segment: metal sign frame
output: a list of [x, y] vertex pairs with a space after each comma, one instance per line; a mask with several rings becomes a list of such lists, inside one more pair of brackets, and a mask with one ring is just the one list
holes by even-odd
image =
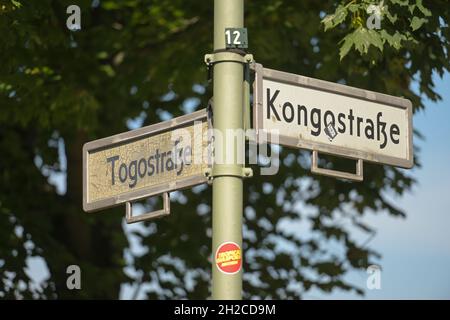
[[[199, 121], [208, 123], [208, 128], [212, 127], [208, 108], [201, 110], [166, 121], [127, 132], [104, 138], [86, 143], [83, 147], [83, 209], [87, 212], [92, 212], [149, 197], [195, 186], [209, 182], [204, 173], [188, 177], [180, 178], [175, 181], [168, 182], [131, 191], [92, 202], [88, 200], [89, 188], [89, 183], [88, 179], [89, 165], [88, 158], [89, 154], [104, 149], [112, 148], [116, 146], [132, 142], [165, 132], [177, 129]], [[212, 165], [209, 162], [208, 166]]]
[[255, 72], [255, 76], [253, 96], [253, 126], [256, 132], [256, 139], [257, 143], [264, 143], [271, 142], [271, 135], [261, 135], [260, 131], [265, 130], [263, 118], [263, 79], [266, 79], [296, 86], [338, 94], [372, 102], [376, 102], [405, 110], [407, 111], [408, 123], [408, 129], [407, 136], [408, 142], [406, 159], [376, 154], [346, 147], [336, 146], [326, 144], [318, 142], [307, 141], [280, 134], [278, 143], [284, 146], [311, 150], [333, 155], [343, 156], [347, 158], [397, 166], [407, 168], [413, 167], [413, 147], [412, 140], [413, 136], [412, 119], [412, 105], [410, 101], [406, 99], [339, 84], [298, 75], [265, 68], [260, 64], [253, 64], [252, 68]]

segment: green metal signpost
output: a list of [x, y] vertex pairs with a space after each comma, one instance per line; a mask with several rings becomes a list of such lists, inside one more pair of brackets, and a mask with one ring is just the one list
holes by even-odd
[[[225, 28], [242, 28], [244, 16], [244, 0], [214, 0], [214, 48], [215, 52], [213, 68], [213, 90], [214, 100], [213, 121], [215, 129], [223, 132], [228, 129], [241, 129], [243, 125], [243, 83], [244, 65], [242, 61], [242, 56], [237, 53], [227, 52], [222, 52], [226, 47]], [[223, 243], [232, 241], [242, 248], [243, 185], [243, 166], [236, 163], [225, 164], [214, 164], [212, 173], [214, 178], [213, 183], [212, 243], [214, 261], [216, 249]], [[217, 267], [215, 261], [212, 262], [212, 299], [242, 299], [242, 268], [236, 274], [228, 274], [220, 271]], [[214, 146], [225, 148], [227, 141], [225, 140], [223, 144]]]

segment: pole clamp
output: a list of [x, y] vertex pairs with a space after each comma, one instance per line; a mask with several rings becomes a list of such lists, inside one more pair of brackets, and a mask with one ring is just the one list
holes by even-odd
[[236, 62], [244, 64], [249, 64], [254, 62], [254, 59], [252, 54], [245, 54], [244, 56], [238, 53], [230, 51], [222, 51], [211, 54], [206, 54], [204, 58], [205, 63], [209, 66], [222, 62]]
[[227, 176], [232, 176], [242, 178], [249, 178], [253, 177], [253, 171], [251, 168], [241, 167], [233, 165], [216, 165], [212, 168], [208, 168], [204, 171], [204, 175], [208, 178], [208, 181], [212, 181], [214, 177]]

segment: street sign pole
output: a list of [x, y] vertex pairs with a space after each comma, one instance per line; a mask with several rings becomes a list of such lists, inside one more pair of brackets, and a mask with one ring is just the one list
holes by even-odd
[[[232, 163], [220, 164], [214, 163], [213, 170], [213, 201], [212, 224], [212, 252], [213, 256], [212, 271], [212, 299], [242, 299], [242, 269], [234, 273], [227, 273], [218, 268], [216, 259], [217, 253], [222, 245], [228, 243], [233, 243], [242, 250], [243, 185], [242, 176], [243, 165], [238, 163], [236, 156]], [[219, 147], [225, 151], [225, 146], [233, 141], [227, 141], [225, 133], [227, 129], [243, 129], [243, 63], [232, 59], [224, 59], [214, 62], [213, 79], [213, 90], [214, 102], [213, 117], [214, 129], [223, 133], [223, 143], [218, 144], [218, 140], [214, 141], [216, 153]], [[243, 28], [244, 0], [214, 0], [214, 52], [222, 51], [226, 48], [225, 39], [225, 28]]]

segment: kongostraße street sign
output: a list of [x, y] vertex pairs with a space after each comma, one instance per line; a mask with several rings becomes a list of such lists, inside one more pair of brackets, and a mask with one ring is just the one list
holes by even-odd
[[[83, 207], [85, 211], [90, 212], [118, 205], [123, 203], [127, 203], [127, 222], [133, 222], [144, 220], [131, 218], [131, 202], [152, 196], [190, 187], [207, 182], [204, 172], [209, 167], [209, 140], [208, 136], [209, 117], [206, 109], [153, 125], [86, 143], [83, 148]], [[169, 202], [167, 198], [163, 204], [168, 206]]]
[[285, 146], [313, 150], [313, 165], [318, 173], [329, 173], [333, 175], [362, 181], [362, 173], [357, 177], [347, 174], [341, 175], [322, 169], [317, 170], [317, 153], [321, 152], [356, 159], [362, 168], [362, 160], [409, 168], [413, 166], [412, 125], [412, 106], [409, 100], [401, 98], [307, 77], [265, 68], [259, 64], [255, 64], [254, 101], [254, 127], [259, 142], [272, 142], [273, 133], [277, 132], [278, 143]]

